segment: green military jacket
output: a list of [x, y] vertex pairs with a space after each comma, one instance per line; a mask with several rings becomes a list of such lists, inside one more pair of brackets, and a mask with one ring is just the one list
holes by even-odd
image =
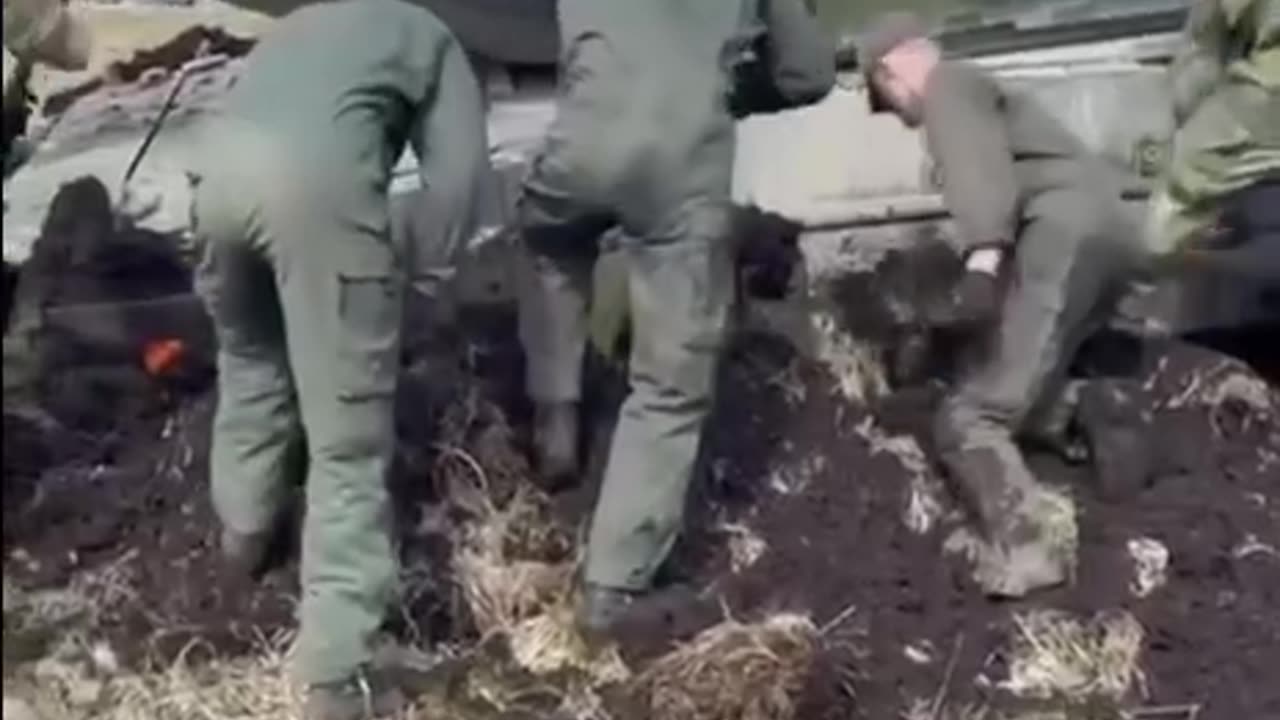
[[1173, 90], [1175, 111], [1180, 125], [1211, 92], [1224, 82], [1239, 82], [1274, 91], [1280, 89], [1280, 3], [1275, 0], [1204, 0], [1192, 3], [1184, 33], [1184, 42], [1171, 65], [1170, 78]]
[[764, 62], [777, 92], [794, 107], [821, 100], [834, 84], [835, 62], [833, 45], [798, 0], [561, 0], [559, 7], [564, 83], [571, 86], [587, 73], [582, 92], [569, 91], [568, 96], [584, 107], [565, 107], [561, 115], [572, 116], [576, 146], [599, 148], [591, 165], [596, 176], [585, 181], [602, 198], [625, 218], [658, 218], [672, 208], [708, 202], [717, 205], [727, 202], [731, 185], [734, 114], [750, 113], [750, 108], [733, 108], [743, 67], [752, 62]]
[[1043, 191], [1098, 181], [1101, 163], [1030, 95], [1005, 92], [990, 76], [969, 63], [945, 60], [934, 70], [926, 84], [922, 105], [923, 130], [928, 149], [936, 165], [945, 201], [958, 227], [955, 240], [962, 250], [1014, 244], [1024, 211]]
[[[465, 52], [448, 28], [427, 10], [402, 0], [340, 0], [302, 7], [284, 18], [255, 47], [225, 103], [224, 122], [254, 129], [266, 136], [308, 176], [300, 179], [310, 192], [327, 194], [343, 220], [367, 229], [389, 233], [387, 194], [393, 170], [407, 144], [417, 153], [422, 183], [443, 227], [444, 244], [456, 248], [475, 227], [486, 182], [490, 182], [483, 95]], [[205, 157], [203, 163], [219, 163], [219, 157]]]
[[1203, 205], [1265, 177], [1280, 175], [1280, 0], [1198, 0], [1193, 4], [1184, 33], [1184, 44], [1171, 66], [1170, 80], [1178, 129], [1169, 170], [1168, 191], [1175, 201], [1189, 207]]

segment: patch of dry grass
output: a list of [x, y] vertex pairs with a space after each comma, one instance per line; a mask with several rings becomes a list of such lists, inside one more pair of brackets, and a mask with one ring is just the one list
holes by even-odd
[[465, 519], [460, 523], [455, 541], [453, 564], [454, 576], [480, 635], [508, 631], [547, 608], [566, 603], [573, 571], [572, 558], [554, 562], [526, 558], [545, 556], [546, 545], [557, 543], [556, 530], [548, 518], [546, 496], [526, 483], [519, 485], [507, 501], [500, 504], [492, 495], [485, 472], [478, 462], [467, 463], [472, 472], [447, 476], [446, 500], [463, 511]]
[[877, 349], [873, 345], [855, 340], [849, 333], [841, 329], [840, 324], [833, 315], [827, 312], [814, 312], [812, 316], [813, 330], [817, 341], [816, 354], [818, 359], [826, 365], [837, 380], [836, 388], [847, 400], [862, 403], [883, 395], [889, 390], [885, 368], [879, 358]]
[[991, 710], [984, 705], [972, 704], [964, 704], [959, 706], [938, 708], [933, 698], [917, 698], [910, 705], [906, 711], [902, 713], [902, 720], [997, 720]]
[[649, 709], [649, 716], [666, 720], [790, 720], [796, 717], [795, 701], [803, 686], [820, 641], [819, 631], [807, 617], [785, 614], [773, 616], [757, 624], [743, 624], [731, 619], [705, 631], [692, 641], [657, 660], [633, 681], [633, 692]]
[[1127, 544], [1127, 550], [1134, 563], [1134, 578], [1130, 584], [1130, 590], [1139, 598], [1146, 597], [1165, 584], [1170, 557], [1169, 550], [1163, 543], [1151, 538], [1143, 537], [1130, 540]]
[[[499, 414], [472, 395], [464, 418], [445, 419], [441, 460], [435, 475], [444, 499], [459, 519], [453, 527], [453, 577], [478, 633], [486, 639], [501, 635], [518, 667], [538, 677], [567, 673], [577, 678], [575, 687], [545, 688], [559, 695], [566, 706], [592, 707], [599, 704], [594, 687], [627, 679], [631, 673], [614, 649], [590, 648], [573, 625], [573, 577], [580, 558], [575, 556], [567, 532], [552, 519], [549, 496], [532, 484], [527, 466], [514, 450], [513, 434]], [[489, 421], [485, 436], [471, 442], [484, 448], [484, 465], [465, 450], [469, 427], [477, 416], [486, 416]], [[472, 678], [475, 691], [497, 706], [506, 704], [502, 677], [491, 680]]]
[[5, 695], [23, 699], [41, 720], [231, 720], [235, 719], [300, 720], [300, 692], [285, 672], [285, 656], [292, 637], [282, 634], [261, 640], [258, 650], [244, 657], [190, 663], [185, 651], [172, 663], [137, 673], [123, 673], [105, 663], [103, 646], [88, 644], [80, 635], [66, 635], [59, 646], [38, 663], [23, 665], [5, 681]]
[[734, 573], [741, 573], [753, 566], [765, 553], [768, 548], [766, 541], [754, 530], [745, 523], [722, 523], [718, 531], [727, 536], [731, 567]]
[[1075, 702], [1087, 699], [1096, 699], [1118, 704], [1135, 692], [1141, 693], [1146, 683], [1139, 663], [1144, 635], [1142, 625], [1130, 614], [1122, 611], [1105, 613], [1083, 620], [1067, 613], [1050, 610], [1038, 610], [1014, 616], [1017, 633], [1013, 639], [1009, 662], [1009, 678], [1000, 686], [1017, 697], [1039, 700], [1065, 699]]
[[539, 615], [522, 622], [508, 631], [510, 647], [514, 658], [521, 667], [537, 675], [546, 675], [567, 670], [574, 670], [584, 675], [592, 686], [600, 686], [624, 681], [630, 678], [632, 672], [622, 661], [615, 648], [593, 648], [586, 643], [574, 626], [572, 608], [566, 604], [554, 607]]

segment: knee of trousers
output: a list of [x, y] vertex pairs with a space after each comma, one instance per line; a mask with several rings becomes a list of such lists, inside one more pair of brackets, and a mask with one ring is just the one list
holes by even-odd
[[709, 348], [687, 352], [683, 358], [673, 358], [659, 366], [655, 366], [640, 374], [632, 373], [632, 386], [647, 391], [648, 405], [661, 407], [674, 411], [702, 408], [710, 404], [714, 389], [717, 353]]
[[311, 456], [316, 459], [338, 462], [386, 459], [394, 447], [395, 438], [393, 397], [389, 394], [350, 400], [338, 400], [325, 415], [329, 416], [316, 421], [307, 422], [307, 438]]

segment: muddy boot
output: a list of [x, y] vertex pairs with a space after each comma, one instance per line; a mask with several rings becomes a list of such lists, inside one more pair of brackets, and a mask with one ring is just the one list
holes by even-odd
[[1069, 502], [1053, 497], [1041, 488], [1031, 489], [1022, 504], [1005, 519], [986, 541], [980, 542], [976, 552], [974, 577], [987, 595], [1004, 598], [1020, 598], [1036, 591], [1060, 585], [1068, 580], [1074, 561], [1076, 530], [1074, 510]]
[[607, 639], [613, 632], [618, 624], [627, 614], [636, 600], [637, 593], [622, 589], [605, 587], [589, 583], [584, 587], [574, 620], [580, 632], [589, 640], [596, 641]]
[[[1039, 589], [1051, 587], [1066, 581], [1073, 564], [1077, 538], [1074, 509], [1069, 499], [1056, 496], [1040, 486], [1017, 457], [1003, 456], [994, 448], [979, 447], [946, 454], [946, 460], [952, 481], [978, 522], [979, 533], [964, 544], [974, 567], [973, 579], [989, 595], [999, 597], [1021, 597]], [[1009, 446], [1008, 451], [1016, 454], [1017, 450]]]
[[304, 705], [303, 720], [374, 720], [378, 718], [390, 718], [409, 708], [410, 702], [402, 690], [383, 675], [363, 672], [354, 678], [337, 683], [313, 685], [307, 688]]
[[1106, 380], [1089, 383], [1081, 392], [1077, 421], [1085, 438], [1093, 464], [1093, 473], [1101, 498], [1110, 501], [1119, 501], [1134, 496], [1142, 490], [1150, 474], [1153, 458], [1140, 401], [1142, 390], [1135, 381]]
[[558, 490], [572, 484], [578, 475], [578, 407], [576, 403], [558, 402], [538, 405], [535, 414], [534, 440], [537, 468], [542, 482], [548, 490]]

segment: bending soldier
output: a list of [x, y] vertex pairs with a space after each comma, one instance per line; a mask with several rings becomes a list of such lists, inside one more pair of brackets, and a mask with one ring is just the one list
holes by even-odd
[[955, 220], [954, 240], [965, 259], [967, 269], [948, 302], [925, 313], [933, 323], [967, 328], [981, 337], [980, 359], [964, 371], [936, 417], [934, 435], [944, 466], [977, 517], [982, 531], [975, 577], [988, 593], [1013, 597], [1065, 581], [1074, 561], [1061, 539], [1074, 535], [1074, 513], [1054, 502], [1029, 470], [1014, 437], [1041, 426], [1060, 399], [1066, 367], [1082, 340], [1112, 308], [1138, 255], [1123, 213], [1119, 188], [1107, 169], [1030, 97], [1005, 91], [974, 65], [945, 60], [915, 15], [895, 11], [876, 20], [862, 38], [859, 49], [874, 111], [893, 111], [907, 126], [923, 128], [927, 146], [941, 173], [944, 199]]
[[447, 28], [426, 10], [401, 0], [340, 0], [304, 7], [284, 17], [254, 49], [214, 128], [195, 194], [194, 218], [204, 254], [197, 282], [219, 334], [219, 404], [214, 422], [211, 483], [215, 508], [223, 524], [222, 551], [231, 568], [252, 576], [263, 568], [268, 542], [283, 510], [298, 448], [306, 447], [306, 506], [302, 553], [300, 627], [295, 652], [297, 677], [307, 686], [306, 720], [346, 720], [396, 712], [405, 702], [400, 690], [369, 666], [372, 641], [390, 603], [396, 580], [386, 476], [394, 447], [393, 406], [399, 363], [402, 304], [406, 285], [423, 267], [423, 248], [392, 243], [387, 190], [392, 169], [407, 142], [416, 150], [427, 190], [449, 246], [462, 244], [474, 224], [481, 185], [488, 168], [483, 98], [465, 52]]
[[[541, 473], [550, 480], [571, 477], [578, 471], [578, 405], [587, 326], [588, 285], [601, 234], [618, 224], [627, 238], [627, 282], [633, 337], [630, 370], [631, 391], [622, 408], [590, 532], [584, 598], [578, 621], [588, 632], [607, 631], [632, 600], [646, 590], [677, 536], [705, 417], [711, 406], [713, 377], [732, 292], [730, 179], [734, 144], [733, 112], [807, 104], [823, 98], [834, 83], [834, 51], [798, 0], [675, 2], [635, 2], [631, 0], [564, 0], [559, 4], [563, 73], [557, 119], [525, 185], [519, 212], [529, 262], [521, 287], [521, 336], [528, 360], [527, 388], [536, 404], [535, 448]], [[746, 82], [739, 96], [734, 80], [747, 74], [739, 60], [754, 52], [769, 71], [770, 92]]]

